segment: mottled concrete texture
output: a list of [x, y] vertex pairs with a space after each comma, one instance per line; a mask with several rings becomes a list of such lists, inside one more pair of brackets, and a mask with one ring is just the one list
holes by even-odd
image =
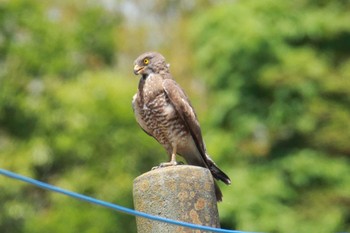
[[[200, 167], [185, 165], [178, 165], [169, 167], [159, 168], [146, 173], [138, 177], [134, 181], [133, 192], [135, 209], [147, 213], [181, 221], [215, 227], [220, 227], [213, 180], [209, 170]], [[192, 229], [137, 217], [136, 220], [138, 233], [158, 233], [191, 232], [199, 233], [203, 231]]]

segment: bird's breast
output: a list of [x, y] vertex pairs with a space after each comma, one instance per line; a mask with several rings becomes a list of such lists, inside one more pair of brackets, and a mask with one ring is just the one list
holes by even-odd
[[175, 114], [175, 110], [172, 104], [165, 104], [167, 105], [163, 106], [164, 115], [168, 116], [168, 117], [173, 115]]
[[188, 131], [184, 123], [178, 114], [165, 92], [164, 91], [156, 94], [152, 93], [154, 98], [143, 98], [149, 101], [139, 102], [138, 111], [139, 118], [141, 126], [148, 132], [157, 139], [160, 143], [164, 145], [168, 145], [175, 141], [181, 142], [184, 136], [188, 134]]

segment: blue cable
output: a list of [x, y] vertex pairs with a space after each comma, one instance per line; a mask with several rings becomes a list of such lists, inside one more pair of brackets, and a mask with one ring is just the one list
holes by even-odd
[[190, 223], [173, 220], [162, 217], [147, 214], [143, 212], [137, 211], [117, 205], [77, 193], [66, 190], [46, 183], [17, 174], [4, 169], [0, 169], [0, 174], [8, 177], [28, 183], [47, 190], [63, 194], [67, 196], [71, 197], [91, 203], [116, 210], [124, 213], [149, 219], [186, 227], [214, 232], [231, 233], [249, 233], [247, 232], [233, 230], [229, 230], [198, 225]]

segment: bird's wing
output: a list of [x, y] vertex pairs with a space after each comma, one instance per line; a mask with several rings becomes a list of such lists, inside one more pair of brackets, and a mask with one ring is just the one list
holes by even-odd
[[196, 114], [188, 98], [182, 89], [174, 80], [170, 79], [165, 79], [163, 82], [163, 87], [171, 102], [175, 108], [181, 118], [185, 123], [190, 132], [193, 139], [204, 161], [207, 161], [205, 145], [204, 144], [200, 127], [199, 123], [197, 119]]
[[[224, 172], [219, 169], [213, 161], [206, 153], [206, 151], [202, 136], [200, 127], [194, 110], [188, 98], [184, 92], [181, 88], [174, 80], [170, 79], [165, 79], [163, 82], [163, 87], [171, 102], [179, 115], [185, 123], [190, 132], [193, 139], [200, 154], [206, 165], [209, 169], [215, 178], [223, 181], [224, 183], [229, 184], [231, 183], [230, 179]], [[218, 200], [219, 200], [222, 195], [217, 187]]]

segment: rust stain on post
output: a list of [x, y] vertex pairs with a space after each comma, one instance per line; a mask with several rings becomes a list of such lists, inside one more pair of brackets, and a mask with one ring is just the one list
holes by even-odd
[[[135, 209], [143, 212], [176, 220], [214, 227], [220, 227], [214, 185], [212, 177], [208, 169], [194, 166], [184, 165], [175, 166], [156, 169], [146, 173], [138, 177], [134, 180], [133, 192]], [[136, 218], [138, 233], [147, 233], [194, 232], [199, 233], [204, 231], [197, 230], [137, 217]]]

